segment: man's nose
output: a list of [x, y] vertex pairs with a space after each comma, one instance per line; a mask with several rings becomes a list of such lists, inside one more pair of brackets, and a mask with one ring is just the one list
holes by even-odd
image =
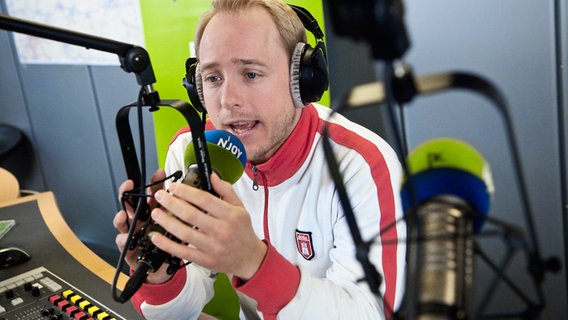
[[224, 82], [221, 93], [221, 103], [223, 107], [231, 108], [238, 107], [242, 105], [242, 99], [244, 92], [243, 93], [244, 88], [239, 80], [231, 77], [227, 77]]

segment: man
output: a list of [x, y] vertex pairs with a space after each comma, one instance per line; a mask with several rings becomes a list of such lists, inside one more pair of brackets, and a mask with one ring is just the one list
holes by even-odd
[[[392, 309], [400, 305], [403, 290], [405, 245], [397, 240], [406, 237], [405, 225], [394, 222], [402, 216], [398, 190], [402, 173], [395, 153], [380, 137], [340, 116], [329, 119], [330, 109], [318, 105], [296, 106], [292, 97], [290, 64], [297, 44], [306, 41], [304, 26], [291, 8], [279, 0], [213, 0], [213, 9], [202, 17], [196, 35], [196, 51], [199, 63], [202, 99], [209, 115], [208, 127], [226, 130], [236, 135], [244, 144], [248, 159], [244, 175], [232, 186], [213, 174], [211, 178], [212, 185], [219, 197], [186, 185], [173, 183], [165, 190], [155, 190], [155, 199], [162, 207], [152, 210], [152, 219], [189, 246], [174, 242], [159, 234], [151, 235], [152, 242], [162, 250], [192, 263], [169, 277], [164, 267], [148, 276], [147, 281], [132, 299], [139, 311], [148, 319], [185, 319], [198, 317], [203, 307], [213, 297], [214, 272], [228, 273], [239, 297], [242, 318], [287, 319], [372, 319], [389, 318]], [[362, 279], [365, 273], [355, 256], [355, 247], [333, 182], [329, 174], [321, 144], [321, 134], [325, 121], [330, 121], [330, 137], [363, 238], [373, 242], [369, 257], [383, 277], [380, 290], [384, 300], [375, 296]], [[182, 130], [170, 144], [165, 171], [185, 170], [183, 160], [186, 145], [191, 141], [190, 131]], [[113, 222], [119, 231], [116, 244], [123, 249], [126, 237], [126, 214], [121, 210]], [[129, 252], [126, 259], [132, 268], [136, 267], [135, 252]], [[133, 186], [129, 180], [120, 187], [121, 193]], [[153, 180], [165, 177], [164, 171], [157, 171]]]

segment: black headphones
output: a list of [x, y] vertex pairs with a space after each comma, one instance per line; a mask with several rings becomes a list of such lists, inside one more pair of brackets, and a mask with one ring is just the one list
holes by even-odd
[[[308, 44], [302, 43], [298, 43], [291, 57], [290, 74], [291, 81], [290, 88], [293, 100], [296, 107], [303, 107], [312, 102], [319, 101], [324, 92], [328, 89], [329, 83], [326, 48], [323, 39], [324, 35], [315, 18], [304, 8], [293, 5], [288, 5], [293, 9], [304, 25], [304, 28], [313, 34], [316, 40], [316, 44], [314, 48]], [[201, 79], [199, 75], [199, 66], [196, 58], [191, 57], [186, 60], [185, 66], [186, 70], [186, 74], [182, 81], [183, 85], [186, 89], [191, 103], [197, 111], [202, 113], [207, 112], [204, 106], [201, 83]]]

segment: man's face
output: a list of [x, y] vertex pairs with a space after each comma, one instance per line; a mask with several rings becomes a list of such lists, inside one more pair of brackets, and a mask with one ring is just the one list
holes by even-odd
[[200, 67], [203, 84], [203, 94], [206, 108], [211, 120], [216, 127], [233, 133], [244, 143], [248, 159], [255, 163], [262, 163], [275, 153], [284, 142], [297, 124], [301, 111], [294, 106], [290, 93], [289, 57], [283, 47], [275, 24], [268, 13], [263, 8], [254, 8], [235, 14], [218, 14], [214, 16], [205, 29], [199, 48]]

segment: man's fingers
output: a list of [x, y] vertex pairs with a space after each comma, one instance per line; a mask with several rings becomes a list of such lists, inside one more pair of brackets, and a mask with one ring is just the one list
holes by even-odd
[[[126, 180], [128, 181], [124, 181], [119, 187], [118, 197], [120, 202], [122, 203], [124, 197], [124, 193], [125, 193], [133, 189], [134, 185], [133, 181], [131, 180]], [[126, 201], [127, 203], [128, 205], [128, 201]]]
[[[150, 185], [152, 185], [147, 191], [151, 195], [155, 194], [158, 190], [160, 190], [164, 188], [164, 184], [163, 182], [165, 178], [166, 176], [165, 171], [161, 169], [159, 169], [154, 172], [150, 179]], [[156, 202], [151, 196], [148, 200], [149, 205], [153, 208], [156, 204]], [[160, 183], [158, 183], [154, 185], [153, 184], [157, 182], [158, 181], [163, 181]]]
[[124, 210], [120, 210], [115, 216], [113, 220], [113, 225], [119, 232], [120, 233], [124, 233], [128, 232], [128, 227], [127, 218], [128, 220], [127, 214]]

